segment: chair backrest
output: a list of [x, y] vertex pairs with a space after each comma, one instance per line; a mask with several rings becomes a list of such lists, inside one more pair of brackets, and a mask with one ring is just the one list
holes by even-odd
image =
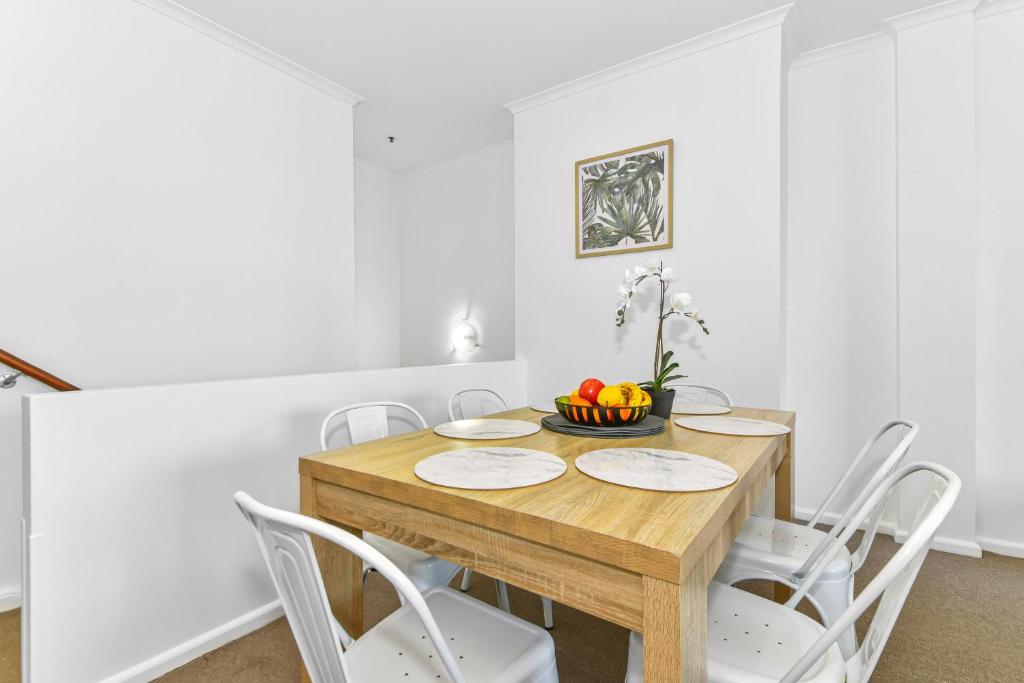
[[496, 412], [508, 410], [508, 405], [501, 395], [491, 389], [466, 389], [457, 392], [450, 397], [449, 404], [449, 418], [454, 421], [464, 419], [473, 419]]
[[837, 619], [782, 679], [779, 683], [796, 683], [844, 632], [878, 599], [879, 604], [860, 648], [847, 662], [848, 680], [861, 682], [869, 679], [940, 525], [948, 514], [960, 492], [961, 482], [958, 476], [946, 468], [936, 464], [920, 462], [904, 466], [887, 477], [880, 485], [858, 497], [856, 513], [843, 533], [820, 559], [786, 605], [792, 608], [800, 602], [843, 547], [880, 502], [886, 499], [900, 482], [917, 472], [931, 472], [931, 484], [921, 502], [909, 535], [905, 543], [876, 576], [861, 592], [846, 611]]
[[[838, 495], [850, 482], [853, 475], [878, 442], [891, 431], [899, 429], [900, 437], [894, 447], [881, 461], [867, 483], [860, 488], [862, 492], [871, 492], [899, 466], [920, 431], [919, 425], [913, 421], [896, 419], [883, 425], [863, 446], [842, 476], [833, 487], [807, 525], [812, 526], [818, 523], [825, 512]], [[863, 565], [871, 547], [888, 500], [886, 495], [867, 518], [865, 533], [857, 549], [853, 555], [852, 571], [856, 572]], [[856, 504], [851, 504], [840, 518], [832, 527], [827, 538], [822, 541], [797, 573], [798, 576], [806, 574], [810, 567], [838, 535], [845, 531], [857, 509]]]
[[327, 450], [328, 433], [331, 422], [342, 415], [346, 415], [350, 440], [353, 445], [390, 436], [388, 409], [392, 408], [403, 412], [417, 428], [424, 429], [428, 427], [426, 421], [419, 412], [407, 404], [389, 401], [349, 404], [331, 412], [323, 421], [320, 433], [321, 450]]
[[307, 670], [313, 683], [371, 683], [353, 680], [346, 666], [344, 653], [355, 641], [338, 623], [331, 611], [310, 535], [318, 536], [358, 556], [391, 582], [405, 604], [410, 605], [421, 621], [452, 681], [464, 683], [462, 674], [423, 597], [408, 578], [388, 559], [361, 539], [336, 527], [299, 514], [263, 505], [244, 492], [239, 491], [234, 496], [237, 505], [252, 526]]
[[676, 391], [674, 402], [690, 404], [704, 404], [723, 405], [730, 408], [734, 406], [732, 400], [727, 392], [722, 389], [710, 386], [691, 384], [677, 384], [670, 387]]

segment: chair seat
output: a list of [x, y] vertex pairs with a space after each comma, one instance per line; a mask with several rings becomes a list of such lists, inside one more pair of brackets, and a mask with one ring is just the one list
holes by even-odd
[[[458, 565], [383, 537], [364, 532], [363, 540], [391, 560], [413, 583], [421, 593], [436, 587], [448, 585], [460, 569]], [[370, 567], [364, 563], [365, 568]]]
[[[780, 680], [825, 631], [821, 625], [800, 613], [742, 590], [712, 581], [708, 591], [708, 683], [770, 683]], [[846, 677], [846, 665], [838, 646], [833, 644], [826, 653], [800, 680], [807, 683], [842, 683]], [[638, 683], [643, 680], [642, 636], [634, 632], [630, 635], [628, 683]]]
[[[790, 576], [800, 568], [822, 541], [826, 538], [827, 534], [811, 527], [767, 517], [752, 515], [747, 519], [723, 563], [759, 569], [781, 576]], [[821, 579], [827, 581], [847, 577], [851, 572], [851, 554], [845, 546], [826, 569]]]
[[[824, 627], [803, 614], [742, 590], [712, 581], [709, 587], [708, 598], [709, 627], [708, 632], [709, 680], [724, 683], [752, 683], [757, 680], [774, 681], [782, 678], [825, 631]], [[837, 645], [833, 645], [826, 654], [801, 680], [815, 683], [842, 682], [846, 675], [845, 661]]]
[[[449, 588], [435, 588], [425, 592], [424, 597], [467, 682], [484, 681], [495, 683], [558, 683], [553, 640], [544, 629]], [[415, 611], [405, 605], [384, 619], [355, 642], [346, 653], [346, 662], [354, 682], [395, 683], [451, 681]]]

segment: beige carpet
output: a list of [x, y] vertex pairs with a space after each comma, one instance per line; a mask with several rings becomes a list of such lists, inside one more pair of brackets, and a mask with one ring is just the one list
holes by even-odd
[[[927, 681], [938, 682], [1024, 681], [1024, 561], [989, 554], [980, 560], [933, 551], [928, 557], [872, 679], [879, 682]], [[175, 671], [160, 680], [170, 683], [189, 683], [244, 680], [258, 683], [296, 680], [298, 655], [286, 623], [282, 620]], [[561, 683], [621, 683], [625, 674], [627, 639], [626, 630], [560, 605], [555, 606], [556, 629], [553, 629]], [[374, 575], [367, 591], [367, 625], [371, 625], [397, 606], [397, 600], [385, 581]], [[878, 537], [866, 567], [858, 575], [858, 587], [865, 585], [899, 547], [888, 537]], [[538, 624], [542, 622], [539, 598], [522, 591], [510, 589], [513, 612]], [[476, 597], [495, 604], [493, 582], [476, 575], [471, 592]], [[749, 589], [768, 596], [768, 584], [745, 586]], [[869, 620], [863, 618], [859, 626], [862, 633]]]
[[20, 609], [0, 613], [0, 683], [15, 682], [20, 681]]
[[[940, 682], [1024, 681], [1024, 561], [989, 554], [979, 560], [932, 551], [902, 613], [873, 678], [877, 682]], [[233, 681], [252, 683], [294, 682], [298, 675], [298, 655], [286, 623], [283, 619], [171, 672], [160, 680], [169, 683], [215, 683]], [[626, 632], [620, 628], [556, 604], [554, 631], [561, 683], [622, 682], [625, 670]], [[17, 681], [17, 613], [0, 614], [0, 682]], [[379, 576], [372, 576], [367, 591], [367, 622], [370, 626], [398, 605], [393, 592]], [[880, 537], [863, 572], [857, 575], [861, 587], [898, 548], [888, 537]], [[511, 588], [510, 593], [514, 613], [537, 623], [541, 622], [540, 602], [535, 596]], [[477, 575], [470, 593], [494, 604], [493, 582]], [[767, 586], [751, 585], [749, 589], [765, 594]]]

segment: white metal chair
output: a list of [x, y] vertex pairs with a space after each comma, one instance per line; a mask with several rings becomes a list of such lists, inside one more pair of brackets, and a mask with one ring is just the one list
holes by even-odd
[[[336, 527], [301, 515], [263, 505], [244, 492], [237, 492], [234, 499], [253, 528], [312, 683], [374, 683], [385, 680], [462, 683], [480, 681], [507, 683], [558, 683], [553, 641], [545, 630], [451, 589], [440, 587], [422, 593], [390, 560], [362, 540]], [[318, 536], [358, 556], [388, 580], [398, 593], [403, 605], [356, 640], [348, 634], [332, 614], [310, 536]]]
[[722, 405], [729, 408], [733, 407], [733, 402], [729, 394], [722, 389], [710, 386], [693, 384], [679, 384], [670, 386], [676, 393], [674, 402], [678, 403]]
[[[885, 435], [899, 428], [905, 429], [895, 446], [881, 461], [863, 490], [872, 490], [897, 468], [919, 432], [919, 426], [911, 421], [895, 420], [886, 424], [865, 444], [806, 525], [754, 515], [748, 518], [716, 574], [715, 580], [730, 585], [753, 579], [770, 580], [794, 587], [808, 574], [814, 562], [848, 526], [857, 509], [851, 505], [828, 533], [814, 527], [842, 490], [848, 486], [854, 474], [874, 447]], [[857, 550], [851, 554], [844, 546], [809, 592], [808, 599], [816, 608], [826, 626], [832, 625], [853, 601], [854, 574], [862, 567], [872, 545], [885, 505], [884, 501], [870, 514], [866, 531]], [[855, 629], [851, 628], [838, 641], [844, 656], [850, 657], [857, 649]]]
[[[329, 429], [333, 420], [345, 415], [351, 444], [357, 444], [390, 436], [388, 408], [394, 409], [404, 415], [415, 429], [426, 429], [428, 425], [422, 415], [412, 407], [402, 403], [386, 401], [348, 405], [331, 412], [322, 423], [320, 434], [321, 450], [327, 450]], [[369, 533], [364, 533], [363, 540], [396, 564], [421, 592], [440, 586], [447, 586], [461, 568], [457, 565], [388, 539]]]
[[482, 388], [477, 389], [464, 389], [453, 394], [449, 400], [449, 417], [452, 421], [464, 419], [474, 419], [485, 415], [509, 410], [508, 404], [502, 396], [493, 390]]
[[[475, 419], [491, 413], [507, 411], [509, 407], [507, 401], [498, 393], [489, 389], [481, 388], [460, 390], [451, 396], [449, 400], [449, 418], [453, 421], [463, 419]], [[541, 596], [544, 627], [550, 629], [554, 627], [553, 615], [553, 605], [551, 599]], [[506, 582], [498, 580], [496, 584], [498, 595], [498, 603], [501, 608], [510, 611], [510, 606]], [[462, 577], [461, 589], [466, 592], [469, 588], [473, 570], [466, 569]]]
[[[797, 683], [864, 683], [869, 680], [937, 531], [959, 494], [961, 483], [956, 474], [933, 463], [914, 463], [897, 470], [872, 490], [865, 490], [856, 503], [857, 512], [839, 537], [820, 556], [796, 592], [784, 606], [713, 580], [708, 589], [708, 680], [712, 683]], [[917, 472], [930, 472], [932, 482], [920, 505], [908, 540], [831, 626], [827, 629], [794, 609], [842, 552], [850, 538], [901, 481]], [[837, 641], [875, 601], [879, 602], [862, 646], [849, 656], [843, 656]], [[626, 683], [643, 682], [642, 635], [631, 632]]]

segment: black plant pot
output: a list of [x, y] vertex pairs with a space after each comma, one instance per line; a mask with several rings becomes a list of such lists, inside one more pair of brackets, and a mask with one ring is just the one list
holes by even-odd
[[663, 391], [648, 391], [652, 399], [652, 406], [650, 414], [666, 419], [670, 417], [672, 413], [672, 409], [676, 391], [673, 389]]

